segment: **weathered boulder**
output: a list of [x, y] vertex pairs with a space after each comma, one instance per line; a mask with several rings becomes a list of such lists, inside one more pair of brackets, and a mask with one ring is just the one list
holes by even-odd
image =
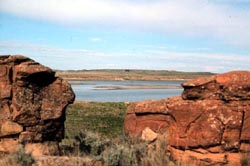
[[250, 100], [250, 72], [248, 71], [232, 71], [234, 72], [229, 72], [224, 74], [212, 76], [211, 77], [203, 78], [198, 79], [189, 81], [182, 84], [184, 91], [182, 95], [183, 99], [188, 99], [192, 100], [196, 99], [211, 99], [227, 101], [232, 101], [237, 100], [235, 101], [246, 100]]
[[124, 127], [127, 135], [137, 137], [141, 137], [144, 129], [149, 128], [159, 134], [167, 134], [168, 147], [166, 147], [174, 160], [179, 161], [183, 163], [195, 165], [240, 165], [241, 159], [243, 153], [250, 153], [250, 72], [244, 71], [236, 71], [214, 76], [207, 78], [201, 78], [183, 83], [184, 91], [181, 97], [177, 97], [156, 101], [147, 101], [135, 103], [128, 108], [125, 119]]
[[[39, 149], [43, 149], [42, 146], [46, 149], [49, 149], [46, 142], [53, 142], [50, 144], [56, 144], [62, 140], [64, 136], [64, 132], [65, 110], [68, 104], [73, 103], [75, 96], [70, 85], [65, 81], [55, 76], [55, 72], [49, 68], [42, 65], [24, 56], [16, 55], [18, 56], [0, 56], [0, 152], [5, 153], [13, 152], [14, 146], [9, 150], [8, 145], [8, 142], [15, 142], [9, 146], [13, 146], [24, 144], [26, 149], [32, 149], [29, 147], [35, 147], [39, 145]], [[40, 150], [39, 154], [43, 154], [44, 150]], [[50, 152], [47, 150], [46, 154]]]

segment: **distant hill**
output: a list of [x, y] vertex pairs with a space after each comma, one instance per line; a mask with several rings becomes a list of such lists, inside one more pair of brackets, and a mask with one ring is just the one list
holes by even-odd
[[200, 77], [204, 77], [214, 75], [214, 73], [206, 72], [183, 72], [179, 71], [161, 70], [141, 70], [119, 69], [101, 69], [99, 70], [70, 70], [64, 71], [60, 70], [56, 70], [56, 75], [61, 77], [67, 80], [121, 80], [119, 81], [126, 80], [186, 80], [195, 78]]

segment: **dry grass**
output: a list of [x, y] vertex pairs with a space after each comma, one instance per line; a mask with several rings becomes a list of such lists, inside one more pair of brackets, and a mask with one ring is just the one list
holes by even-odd
[[34, 162], [35, 164], [35, 160], [31, 154], [32, 153], [26, 153], [23, 147], [21, 147], [18, 151], [11, 155], [7, 156], [4, 158], [0, 160], [0, 165], [3, 166], [31, 166]]

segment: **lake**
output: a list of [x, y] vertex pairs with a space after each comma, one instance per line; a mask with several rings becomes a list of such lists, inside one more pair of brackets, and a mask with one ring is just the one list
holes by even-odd
[[[76, 95], [76, 100], [87, 101], [92, 101], [115, 102], [129, 102], [147, 100], [157, 100], [175, 96], [180, 96], [183, 90], [182, 88], [178, 88], [182, 82], [180, 81], [69, 81]], [[134, 89], [130, 87], [147, 87], [143, 89]], [[167, 88], [162, 88], [163, 86], [167, 86]], [[150, 87], [155, 87], [151, 89]]]

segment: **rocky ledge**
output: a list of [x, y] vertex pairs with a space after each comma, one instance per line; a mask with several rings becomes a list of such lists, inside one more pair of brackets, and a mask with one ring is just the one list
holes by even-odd
[[130, 106], [126, 114], [124, 127], [126, 134], [132, 137], [142, 137], [145, 132], [150, 129], [155, 133], [167, 135], [166, 139], [168, 143], [167, 149], [171, 157], [174, 161], [190, 165], [197, 165], [201, 166], [206, 165], [241, 165], [241, 161], [250, 153], [250, 71], [235, 71], [227, 73], [213, 76], [205, 78], [201, 78], [187, 82], [182, 84], [184, 90], [181, 97], [177, 97], [156, 101], [146, 101], [136, 103]]
[[22, 146], [28, 151], [32, 152], [33, 155], [56, 154], [58, 153], [58, 143], [63, 139], [64, 134], [65, 109], [68, 104], [73, 102], [75, 97], [70, 85], [59, 77], [55, 77], [55, 72], [48, 68], [24, 56], [0, 56], [0, 154], [6, 154], [13, 153]]

